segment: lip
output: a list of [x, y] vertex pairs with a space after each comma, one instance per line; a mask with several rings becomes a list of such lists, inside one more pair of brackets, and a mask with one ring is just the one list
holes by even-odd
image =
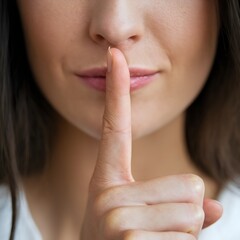
[[[106, 91], [106, 78], [107, 68], [93, 68], [91, 69], [86, 70], [76, 73], [75, 75], [84, 82], [84, 83], [93, 88], [100, 91]], [[160, 72], [156, 70], [145, 69], [141, 68], [129, 68], [130, 78], [131, 78], [130, 85], [130, 91], [133, 91], [143, 87], [147, 85], [154, 80], [155, 75]]]

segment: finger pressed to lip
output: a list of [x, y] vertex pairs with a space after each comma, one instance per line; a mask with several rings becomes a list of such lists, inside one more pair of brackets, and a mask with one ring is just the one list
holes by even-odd
[[127, 181], [133, 181], [131, 170], [132, 135], [131, 132], [131, 110], [130, 87], [130, 77], [128, 65], [124, 56], [120, 50], [112, 48], [110, 53], [108, 50], [108, 64], [110, 64], [111, 71], [107, 73], [106, 80], [106, 93], [105, 108], [102, 126], [102, 136], [100, 141], [98, 157], [93, 177], [95, 184], [105, 188], [123, 183]]

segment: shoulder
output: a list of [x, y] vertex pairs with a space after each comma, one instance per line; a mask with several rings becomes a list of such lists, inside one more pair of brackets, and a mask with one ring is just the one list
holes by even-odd
[[5, 185], [0, 185], [0, 239], [8, 239], [9, 237], [11, 225], [11, 214], [12, 216], [11, 201], [10, 192], [7, 186]]
[[221, 192], [219, 195], [218, 200], [222, 205], [223, 207], [223, 214], [221, 218], [221, 219], [211, 226], [206, 229], [203, 230], [200, 240], [211, 239], [216, 239], [223, 240], [227, 239], [230, 240], [240, 239], [240, 230], [238, 222], [239, 222], [240, 210], [240, 187], [232, 183], [228, 183], [225, 187]]
[[[25, 198], [24, 191], [20, 189], [19, 195], [18, 193], [17, 206], [18, 216], [16, 224], [15, 235], [15, 239], [18, 240], [40, 240], [42, 239], [40, 233], [37, 228], [33, 220], [28, 208], [27, 202]], [[9, 239], [12, 222], [12, 210], [11, 197], [9, 188], [5, 185], [0, 185], [0, 240], [7, 240]]]

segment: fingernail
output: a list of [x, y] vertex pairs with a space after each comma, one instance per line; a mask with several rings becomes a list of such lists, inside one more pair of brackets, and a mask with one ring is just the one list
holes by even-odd
[[112, 69], [112, 57], [111, 48], [109, 45], [107, 57], [107, 62], [108, 72], [110, 73]]
[[223, 207], [222, 203], [216, 200], [213, 200], [212, 198], [212, 202], [214, 202], [223, 212]]

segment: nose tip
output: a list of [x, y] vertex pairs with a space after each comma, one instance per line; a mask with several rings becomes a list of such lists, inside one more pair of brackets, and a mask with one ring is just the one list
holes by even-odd
[[[98, 9], [92, 12], [89, 31], [90, 36], [94, 42], [102, 46], [106, 47], [110, 45], [115, 47], [122, 46], [127, 46], [131, 45], [139, 40], [143, 34], [143, 25], [139, 15], [135, 12], [134, 7], [131, 2], [125, 1], [111, 1], [108, 5], [102, 4]], [[115, 2], [115, 4], [112, 3]]]
[[96, 43], [105, 47], [109, 46], [116, 47], [121, 45], [122, 46], [128, 46], [138, 41], [140, 37], [136, 34], [135, 35], [129, 31], [124, 29], [118, 30], [117, 31], [113, 29], [104, 29], [100, 32], [96, 32], [95, 34], [92, 34], [92, 38]]

